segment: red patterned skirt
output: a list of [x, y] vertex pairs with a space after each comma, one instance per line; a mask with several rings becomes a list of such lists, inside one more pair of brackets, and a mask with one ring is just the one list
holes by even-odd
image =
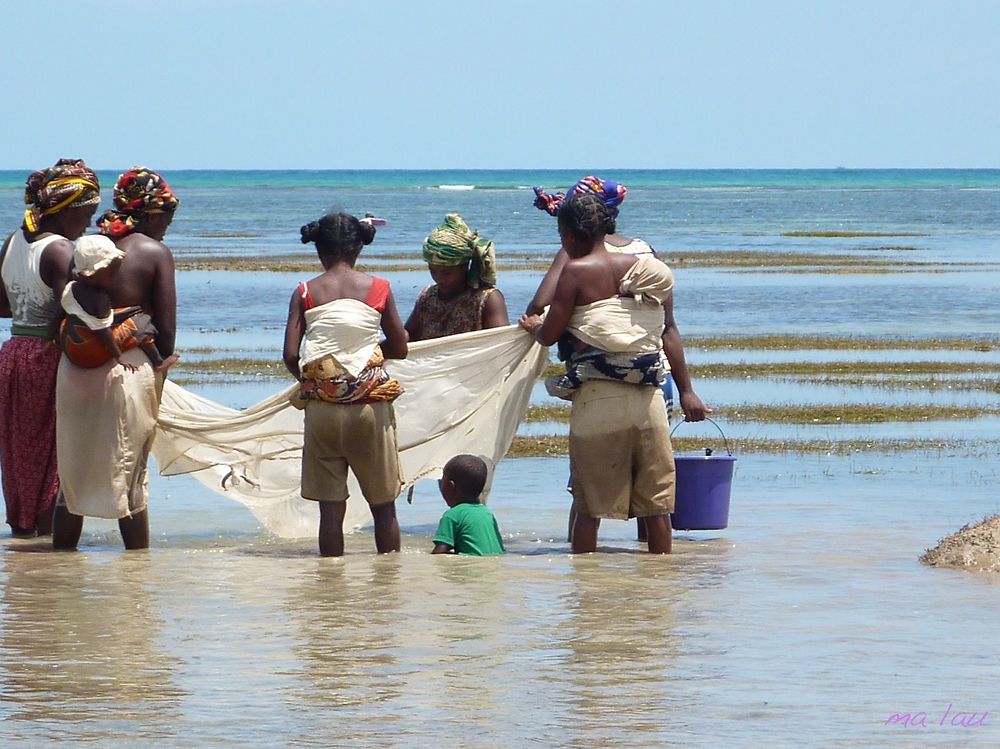
[[10, 526], [33, 531], [38, 516], [52, 507], [59, 489], [56, 455], [55, 428], [56, 424], [55, 395], [56, 376], [61, 351], [47, 339], [25, 336], [14, 336], [0, 347], [0, 468], [6, 508], [6, 521]]

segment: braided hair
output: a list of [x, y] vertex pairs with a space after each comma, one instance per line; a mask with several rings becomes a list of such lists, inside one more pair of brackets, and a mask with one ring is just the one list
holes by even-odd
[[370, 244], [375, 237], [376, 229], [372, 224], [366, 221], [361, 221], [349, 214], [340, 212], [326, 215], [301, 227], [301, 242], [305, 244], [314, 242], [319, 256], [352, 261], [357, 258], [363, 246]]
[[575, 195], [565, 200], [558, 210], [558, 220], [560, 227], [569, 231], [572, 236], [578, 240], [586, 242], [594, 240], [601, 236], [615, 233], [616, 229], [615, 220], [607, 206], [598, 196], [590, 193]]

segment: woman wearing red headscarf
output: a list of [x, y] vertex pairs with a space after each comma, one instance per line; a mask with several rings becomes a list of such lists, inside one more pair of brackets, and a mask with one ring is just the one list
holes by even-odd
[[[55, 397], [60, 416], [57, 426], [57, 443], [65, 506], [60, 502], [54, 517], [53, 546], [58, 549], [75, 549], [81, 534], [84, 516], [117, 519], [126, 549], [139, 549], [149, 547], [146, 474], [148, 457], [154, 435], [163, 379], [140, 348], [124, 351], [121, 358], [136, 368], [128, 372], [113, 360], [95, 369], [78, 367], [63, 356], [59, 366]], [[101, 233], [110, 237], [125, 255], [112, 287], [107, 289], [113, 309], [141, 307], [151, 318], [156, 329], [155, 345], [164, 359], [173, 358], [176, 324], [176, 301], [173, 256], [163, 240], [179, 202], [161, 175], [142, 167], [134, 167], [120, 176], [114, 190], [115, 210], [106, 212], [97, 222]]]
[[56, 415], [54, 404], [56, 372], [61, 352], [53, 343], [56, 321], [61, 315], [60, 298], [68, 276], [73, 254], [73, 241], [82, 235], [95, 213], [100, 199], [98, 178], [81, 160], [63, 159], [50, 168], [32, 173], [27, 180], [24, 200], [26, 205], [23, 225], [6, 239], [0, 252], [0, 276], [0, 315], [12, 318], [11, 337], [0, 350], [0, 462], [7, 521], [16, 537], [51, 534], [53, 504], [59, 491], [55, 441]]

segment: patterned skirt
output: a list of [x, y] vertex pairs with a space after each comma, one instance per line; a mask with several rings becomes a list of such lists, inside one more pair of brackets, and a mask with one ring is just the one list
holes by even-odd
[[38, 515], [52, 508], [59, 490], [56, 454], [55, 431], [56, 422], [55, 393], [56, 376], [61, 351], [47, 339], [24, 336], [14, 336], [0, 347], [0, 466], [6, 509], [6, 520], [9, 525], [26, 530], [34, 530]]

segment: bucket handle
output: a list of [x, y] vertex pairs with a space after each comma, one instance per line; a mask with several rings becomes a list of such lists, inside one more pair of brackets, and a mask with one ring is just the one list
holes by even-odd
[[[732, 453], [728, 444], [728, 441], [725, 434], [716, 421], [706, 416], [704, 420], [709, 422], [718, 429], [723, 439], [726, 451], [728, 456], [732, 456]], [[671, 439], [678, 427], [687, 422], [686, 418], [677, 423], [670, 432]]]

